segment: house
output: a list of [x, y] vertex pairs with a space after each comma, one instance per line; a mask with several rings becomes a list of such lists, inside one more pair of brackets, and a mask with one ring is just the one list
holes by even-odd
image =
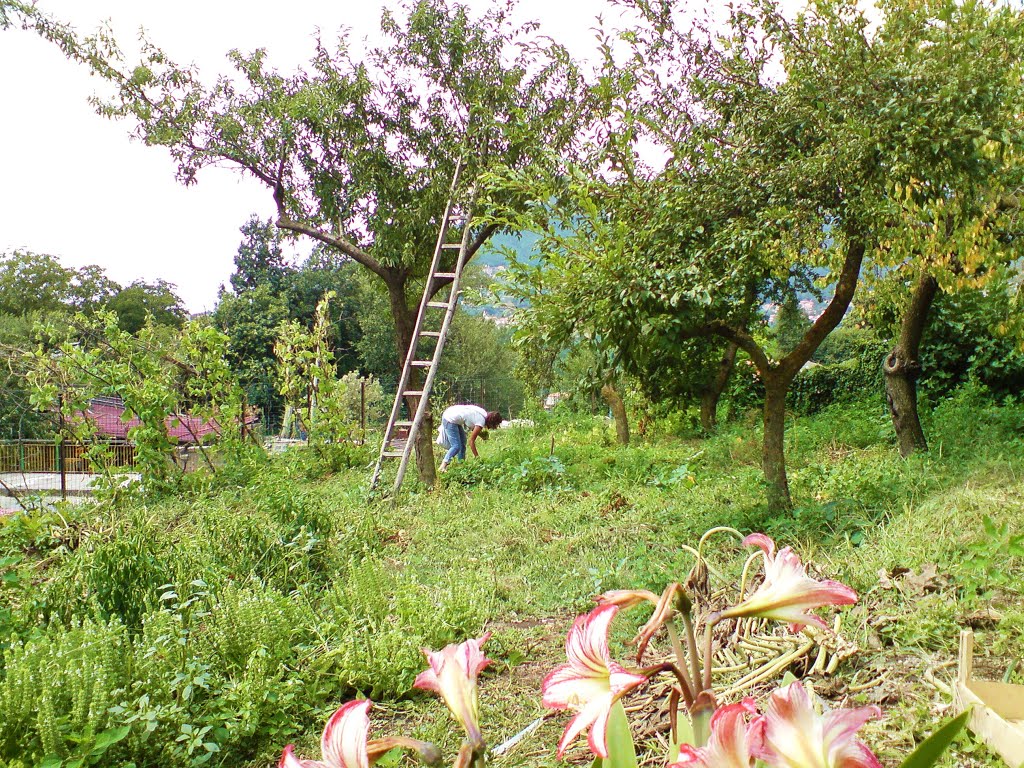
[[[120, 398], [97, 397], [90, 400], [87, 409], [76, 414], [81, 418], [95, 423], [98, 437], [114, 440], [127, 440], [129, 430], [141, 424], [137, 417], [125, 418], [125, 405]], [[195, 444], [203, 441], [212, 435], [220, 435], [221, 427], [214, 419], [205, 420], [182, 413], [168, 415], [165, 420], [165, 425], [169, 438], [181, 444]], [[254, 411], [246, 414], [245, 427], [249, 428], [259, 420]]]

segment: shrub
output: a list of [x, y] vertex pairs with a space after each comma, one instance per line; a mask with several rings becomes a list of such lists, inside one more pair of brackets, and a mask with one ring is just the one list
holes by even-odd
[[[885, 343], [858, 329], [845, 332], [831, 347], [822, 346], [825, 352], [820, 358], [825, 362], [808, 364], [793, 379], [787, 397], [787, 407], [801, 414], [813, 414], [834, 403], [855, 402], [873, 396], [881, 400], [884, 390], [882, 363], [888, 350]], [[764, 400], [764, 387], [753, 364], [747, 359], [739, 357], [726, 395], [732, 409], [742, 410], [761, 407]]]
[[422, 647], [438, 647], [479, 632], [489, 614], [490, 602], [487, 587], [468, 583], [454, 574], [441, 584], [429, 585], [419, 582], [414, 574], [398, 572], [388, 563], [352, 560], [347, 571], [323, 597], [319, 610], [323, 622], [320, 629], [327, 650], [313, 663], [322, 679], [328, 677], [335, 696], [355, 690], [372, 697], [394, 697], [406, 693], [423, 665]]
[[984, 291], [966, 291], [955, 295], [943, 294], [936, 301], [926, 330], [921, 352], [922, 388], [934, 396], [946, 396], [970, 379], [982, 384], [998, 399], [1017, 396], [1024, 385], [1024, 352], [1015, 346], [1013, 339], [994, 332], [1011, 314], [1012, 289], [1003, 281], [997, 281]]
[[[54, 622], [46, 632], [26, 641], [13, 644], [3, 655], [3, 675], [0, 681], [0, 757], [38, 763], [45, 757], [63, 758], [92, 755], [102, 734], [117, 723], [108, 710], [116, 703], [115, 693], [129, 678], [131, 671], [128, 650], [128, 638], [125, 626], [115, 619], [109, 622], [77, 619], [66, 625]], [[111, 733], [102, 738], [111, 739]]]

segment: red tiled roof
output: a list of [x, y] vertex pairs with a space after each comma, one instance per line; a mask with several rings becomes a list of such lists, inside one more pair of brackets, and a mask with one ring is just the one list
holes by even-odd
[[[101, 400], [92, 400], [87, 411], [76, 414], [80, 417], [94, 422], [101, 436], [118, 439], [127, 439], [128, 431], [142, 422], [137, 418], [124, 419], [124, 406], [113, 401]], [[186, 414], [168, 416], [164, 421], [169, 437], [183, 443], [195, 443], [211, 433], [220, 434], [220, 425], [213, 419], [204, 421]], [[247, 414], [245, 421], [247, 426], [252, 424], [257, 420], [255, 414]]]

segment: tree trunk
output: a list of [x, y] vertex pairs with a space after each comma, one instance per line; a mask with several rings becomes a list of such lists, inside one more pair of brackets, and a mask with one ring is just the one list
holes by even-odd
[[785, 397], [792, 380], [825, 338], [840, 323], [853, 298], [859, 278], [860, 269], [866, 249], [866, 242], [855, 236], [850, 239], [845, 258], [829, 304], [792, 350], [776, 363], [772, 362], [764, 351], [746, 330], [723, 324], [714, 325], [711, 331], [730, 341], [734, 341], [748, 354], [756, 366], [765, 386], [764, 423], [764, 437], [762, 465], [767, 485], [767, 500], [771, 509], [790, 510], [792, 506], [786, 473], [784, 447], [785, 425]]
[[[403, 369], [411, 342], [415, 325], [416, 313], [410, 309], [406, 300], [405, 279], [402, 277], [387, 281], [390, 308], [395, 326], [399, 369]], [[418, 431], [415, 442], [417, 471], [420, 481], [430, 488], [436, 484], [436, 471], [434, 466], [432, 416], [428, 403], [424, 419]], [[420, 389], [423, 378], [419, 370], [414, 368], [410, 372], [409, 389], [414, 390]], [[420, 397], [409, 396], [404, 399], [411, 418], [418, 406]]]
[[601, 391], [601, 395], [605, 402], [611, 410], [614, 418], [619, 445], [628, 445], [630, 440], [630, 435], [627, 415], [623, 400], [611, 382], [605, 382], [602, 386]]
[[789, 380], [775, 376], [765, 376], [764, 433], [762, 460], [762, 465], [767, 485], [767, 500], [770, 508], [774, 510], [792, 510], [792, 502], [789, 490], [785, 461], [784, 441], [785, 435], [785, 401]]
[[700, 412], [701, 425], [704, 432], [709, 435], [715, 432], [717, 425], [717, 409], [720, 398], [724, 391], [733, 369], [738, 348], [736, 342], [729, 342], [717, 369], [715, 376], [701, 395]]
[[886, 358], [883, 365], [885, 379], [886, 395], [901, 456], [906, 457], [917, 451], [927, 451], [928, 447], [918, 413], [916, 383], [921, 371], [919, 356], [920, 345], [933, 301], [938, 292], [938, 281], [926, 272], [922, 272], [901, 323], [899, 336], [896, 345]]

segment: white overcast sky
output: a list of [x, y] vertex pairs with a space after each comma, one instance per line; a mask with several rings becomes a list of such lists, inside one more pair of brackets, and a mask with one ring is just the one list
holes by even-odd
[[[0, 33], [0, 252], [21, 248], [58, 257], [69, 268], [98, 263], [119, 283], [162, 278], [175, 284], [191, 312], [213, 308], [219, 286], [227, 282], [240, 238], [239, 228], [253, 212], [266, 219], [275, 213], [270, 195], [259, 183], [226, 169], [204, 169], [197, 185], [186, 188], [174, 181], [174, 164], [165, 149], [147, 147], [128, 138], [130, 124], [100, 118], [86, 100], [103, 86], [34, 33], [13, 28]], [[290, 0], [286, 3], [246, 0], [39, 0], [39, 6], [52, 16], [73, 24], [81, 34], [93, 32], [108, 19], [122, 48], [129, 50], [140, 27], [178, 63], [195, 62], [205, 78], [230, 69], [224, 54], [231, 49], [268, 48], [271, 63], [285, 73], [308, 63], [317, 27], [328, 41], [343, 27], [351, 28], [353, 39], [375, 38], [382, 0]], [[519, 14], [540, 21], [544, 32], [559, 39], [581, 54], [592, 48], [594, 16], [609, 9], [604, 0], [521, 0]], [[470, 5], [484, 7], [488, 0], [470, 0]]]
[[[261, 184], [226, 169], [205, 169], [196, 185], [186, 188], [175, 182], [173, 162], [165, 148], [149, 148], [128, 138], [130, 124], [100, 118], [86, 100], [103, 86], [34, 33], [13, 28], [0, 34], [0, 253], [17, 248], [54, 255], [71, 268], [98, 263], [119, 283], [162, 278], [173, 283], [192, 312], [213, 308], [219, 286], [227, 283], [240, 239], [239, 228], [253, 212], [266, 219], [275, 213], [270, 195]], [[290, 0], [286, 3], [252, 0], [38, 0], [39, 8], [87, 33], [95, 31], [102, 22], [109, 21], [122, 48], [129, 52], [141, 28], [178, 63], [195, 62], [205, 79], [230, 70], [224, 54], [231, 49], [267, 48], [271, 63], [285, 73], [307, 64], [318, 28], [326, 42], [347, 26], [353, 40], [376, 38], [382, 0]], [[620, 15], [604, 0], [519, 0], [519, 17], [540, 21], [542, 31], [566, 45], [578, 56], [588, 56], [593, 50], [595, 18], [600, 12], [613, 23]], [[491, 0], [468, 0], [470, 6], [485, 8]]]

